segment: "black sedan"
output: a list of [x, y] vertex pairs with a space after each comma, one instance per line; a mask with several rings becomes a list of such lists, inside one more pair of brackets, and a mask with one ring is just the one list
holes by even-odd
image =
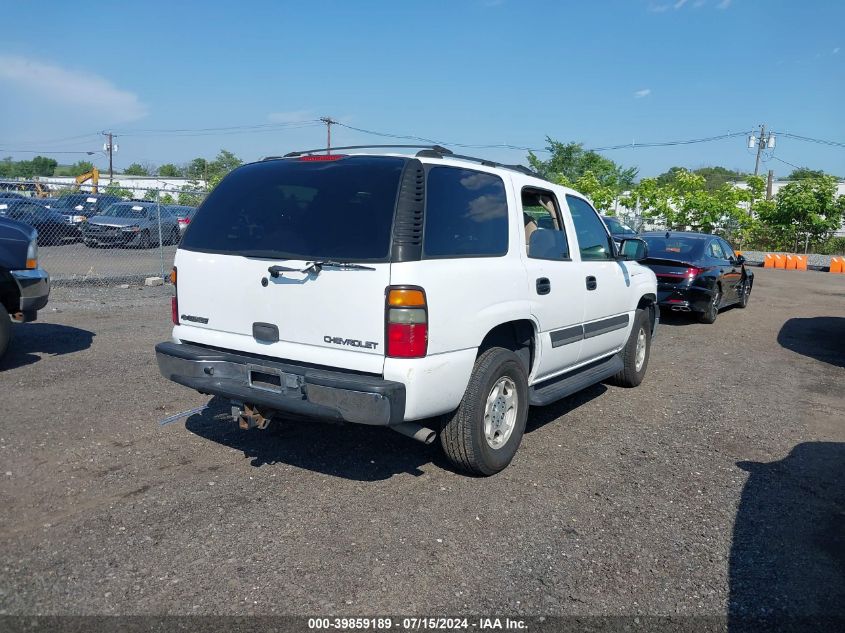
[[636, 237], [638, 236], [636, 231], [622, 222], [617, 217], [611, 216], [602, 216], [602, 219], [607, 227], [613, 238], [618, 244], [624, 239]]
[[8, 198], [0, 198], [0, 217], [4, 217], [24, 223], [36, 229], [38, 233], [38, 245], [59, 244], [66, 240], [76, 241], [78, 233], [75, 228], [69, 224], [65, 216], [30, 199]]
[[746, 268], [744, 257], [736, 255], [734, 249], [722, 238], [714, 235], [689, 232], [648, 232], [640, 236], [649, 245], [648, 258], [642, 262], [656, 273], [658, 284], [658, 302], [661, 307], [676, 311], [697, 313], [703, 323], [713, 323], [716, 319], [720, 308], [733, 305], [743, 308], [747, 306], [753, 284], [753, 272]]

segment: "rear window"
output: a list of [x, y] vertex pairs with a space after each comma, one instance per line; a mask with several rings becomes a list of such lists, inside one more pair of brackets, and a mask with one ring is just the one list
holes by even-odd
[[98, 215], [106, 217], [119, 217], [124, 218], [141, 217], [145, 217], [147, 212], [147, 207], [140, 205], [129, 203], [115, 203], [108, 207]]
[[276, 160], [248, 165], [235, 170], [217, 186], [199, 208], [184, 235], [180, 248], [205, 252], [262, 257], [312, 260], [331, 259], [346, 261], [382, 261], [388, 258], [398, 189], [405, 159], [390, 157], [352, 157], [333, 161]]
[[694, 261], [702, 256], [704, 247], [705, 241], [701, 239], [676, 236], [664, 237], [666, 236], [641, 236], [647, 243], [649, 248], [648, 253], [649, 258], [653, 258], [688, 261]]
[[426, 257], [476, 257], [505, 255], [508, 248], [508, 209], [504, 183], [498, 176], [472, 170], [449, 167], [434, 167], [429, 171], [426, 190], [426, 202], [423, 252]]

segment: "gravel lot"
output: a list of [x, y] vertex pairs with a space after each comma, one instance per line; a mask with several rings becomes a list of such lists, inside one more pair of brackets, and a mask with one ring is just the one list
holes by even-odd
[[555, 405], [531, 411], [528, 432], [513, 464], [497, 477], [475, 480], [452, 472], [438, 450], [381, 429], [289, 422], [267, 431], [241, 431], [212, 410], [160, 428], [163, 417], [204, 404], [208, 399], [160, 378], [151, 348], [170, 334], [168, 288], [57, 288], [39, 322], [15, 327], [12, 351], [0, 365], [0, 613], [13, 614], [608, 614], [705, 615], [787, 613], [799, 615], [845, 613], [845, 275], [758, 269], [750, 308], [725, 310], [712, 327], [668, 315], [659, 329], [645, 383], [635, 391], [600, 385]]
[[176, 245], [166, 245], [161, 249], [157, 246], [147, 249], [117, 247], [113, 248], [90, 248], [79, 242], [39, 247], [39, 258], [43, 267], [49, 271], [53, 280], [60, 283], [71, 280], [106, 281], [112, 280], [116, 282], [132, 279], [138, 280], [150, 276], [160, 276], [169, 272], [172, 267]]

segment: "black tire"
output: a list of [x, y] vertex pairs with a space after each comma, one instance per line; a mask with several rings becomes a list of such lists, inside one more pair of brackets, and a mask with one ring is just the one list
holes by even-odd
[[751, 288], [751, 284], [747, 280], [743, 282], [741, 288], [741, 292], [739, 300], [737, 304], [738, 307], [743, 309], [747, 307], [750, 298]]
[[722, 296], [721, 288], [718, 288], [716, 293], [711, 300], [706, 310], [700, 315], [699, 319], [702, 323], [709, 324], [713, 324], [717, 319]]
[[[649, 361], [652, 333], [651, 322], [648, 311], [644, 309], [639, 309], [635, 312], [633, 328], [628, 340], [620, 353], [623, 363], [623, 369], [613, 377], [613, 383], [619, 386], [629, 388], [639, 386], [645, 375]], [[641, 366], [637, 369], [637, 349], [640, 332], [644, 333], [645, 355]]]
[[139, 237], [139, 248], [143, 249], [147, 249], [151, 248], [152, 244], [149, 231], [144, 230]]
[[[441, 444], [449, 460], [458, 468], [471, 474], [487, 476], [500, 472], [511, 462], [518, 448], [524, 433], [528, 411], [528, 387], [526, 370], [519, 358], [513, 351], [497, 347], [486, 350], [476, 360], [470, 380], [460, 405], [455, 412], [446, 416], [446, 421], [440, 435]], [[513, 382], [517, 399], [514, 426], [508, 439], [501, 447], [493, 448], [487, 441], [484, 430], [485, 405], [494, 386], [505, 376]]]
[[4, 356], [8, 348], [11, 337], [11, 319], [0, 303], [0, 360]]

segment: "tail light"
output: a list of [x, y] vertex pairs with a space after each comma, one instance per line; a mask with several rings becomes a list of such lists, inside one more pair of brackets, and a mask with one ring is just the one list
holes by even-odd
[[390, 287], [387, 292], [386, 311], [386, 356], [396, 358], [420, 358], [426, 356], [428, 334], [426, 297], [423, 289], [418, 287]]
[[177, 220], [178, 224], [182, 226], [187, 226], [190, 222], [190, 218], [188, 217], [184, 217], [186, 218], [178, 218]]
[[178, 307], [177, 284], [177, 268], [174, 266], [170, 273], [169, 278], [174, 287], [174, 294], [171, 300], [171, 314], [173, 325], [179, 325], [179, 311]]
[[299, 161], [308, 162], [314, 162], [333, 161], [341, 159], [346, 157], [346, 155], [340, 154], [316, 154], [314, 155], [303, 155], [298, 158]]
[[685, 275], [688, 279], [692, 279], [696, 277], [700, 274], [706, 269], [698, 267], [689, 267], [686, 271]]

